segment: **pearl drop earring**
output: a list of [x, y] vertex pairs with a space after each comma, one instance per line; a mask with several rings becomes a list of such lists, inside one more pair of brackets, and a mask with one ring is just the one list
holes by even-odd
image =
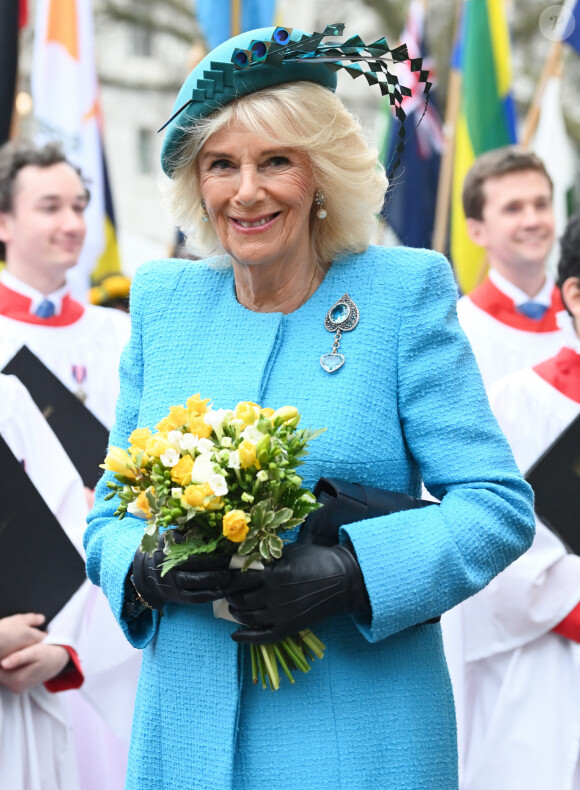
[[327, 216], [327, 212], [324, 207], [325, 199], [325, 193], [321, 190], [316, 190], [314, 197], [314, 204], [319, 207], [316, 212], [316, 216], [320, 219], [325, 219]]

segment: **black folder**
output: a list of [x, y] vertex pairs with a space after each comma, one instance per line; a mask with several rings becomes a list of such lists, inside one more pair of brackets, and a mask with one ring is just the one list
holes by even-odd
[[580, 554], [580, 414], [557, 438], [530, 468], [525, 476], [535, 492], [535, 510], [539, 517], [557, 534], [573, 553]]
[[37, 612], [45, 615], [48, 624], [86, 580], [85, 565], [79, 553], [4, 440], [0, 436], [0, 617], [29, 612]]
[[7, 363], [2, 372], [17, 376], [27, 389], [39, 409], [42, 413], [78, 471], [85, 485], [91, 489], [95, 487], [102, 474], [98, 464], [102, 464], [107, 452], [109, 433], [107, 429], [84, 405], [26, 346], [22, 346], [12, 359]]

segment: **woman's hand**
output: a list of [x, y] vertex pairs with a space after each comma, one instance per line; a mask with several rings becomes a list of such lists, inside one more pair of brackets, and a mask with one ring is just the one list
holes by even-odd
[[17, 650], [40, 642], [45, 638], [46, 634], [38, 629], [45, 621], [45, 615], [34, 613], [24, 613], [0, 618], [0, 660]]
[[158, 549], [151, 556], [138, 549], [133, 559], [133, 584], [141, 597], [152, 609], [161, 609], [167, 601], [192, 604], [210, 602], [224, 597], [224, 591], [232, 582], [235, 573], [227, 568], [231, 557], [224, 555], [213, 557], [192, 557], [187, 562], [168, 571], [165, 575], [161, 577], [161, 566], [165, 556], [162, 549]]
[[14, 693], [20, 693], [54, 678], [65, 668], [69, 660], [69, 653], [62, 645], [42, 644], [34, 644], [12, 653], [0, 662], [0, 684]]
[[242, 624], [251, 628], [235, 631], [231, 637], [236, 641], [260, 644], [274, 642], [293, 635], [317, 622], [335, 614], [358, 611], [369, 605], [364, 579], [354, 552], [343, 546], [327, 546], [290, 544], [284, 548], [282, 558], [269, 564], [261, 571], [246, 571], [235, 578], [247, 587], [253, 581], [253, 588], [241, 592], [235, 589], [236, 581], [226, 594], [231, 614]]

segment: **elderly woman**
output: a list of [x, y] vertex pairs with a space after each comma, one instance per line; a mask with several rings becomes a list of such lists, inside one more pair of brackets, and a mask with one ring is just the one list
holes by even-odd
[[[433, 252], [368, 246], [370, 234], [387, 185], [384, 175], [358, 124], [334, 94], [335, 72], [312, 46], [306, 62], [290, 58], [236, 69], [256, 44], [271, 39], [272, 29], [246, 33], [221, 45], [199, 64], [183, 86], [163, 145], [162, 160], [178, 221], [198, 248], [222, 248], [218, 256], [197, 262], [170, 260], [141, 266], [132, 284], [132, 335], [121, 364], [122, 388], [111, 444], [123, 444], [136, 426], [154, 426], [171, 406], [199, 390], [224, 409], [243, 399], [274, 407], [292, 402], [307, 425], [327, 427], [302, 468], [306, 486], [327, 475], [417, 496], [422, 480], [442, 505], [365, 519], [341, 527], [340, 546], [288, 545], [281, 559], [266, 567], [255, 590], [243, 592], [235, 571], [172, 571], [160, 580], [156, 558], [137, 553], [144, 522], [129, 516], [120, 524], [105, 499], [107, 476], [101, 481], [86, 538], [89, 577], [103, 588], [128, 639], [143, 651], [127, 787], [137, 790], [331, 789], [450, 790], [457, 787], [454, 707], [438, 622], [428, 622], [481, 588], [529, 546], [533, 535], [531, 496], [494, 421], [470, 349], [455, 317], [456, 290], [448, 261]], [[260, 626], [279, 636], [314, 623], [328, 654], [306, 675], [270, 694], [251, 683], [238, 640], [260, 640]], [[209, 602], [225, 592], [236, 618], [251, 629], [215, 617]], [[322, 589], [330, 576], [337, 594], [329, 598]], [[301, 34], [294, 30], [289, 41], [301, 43]]]

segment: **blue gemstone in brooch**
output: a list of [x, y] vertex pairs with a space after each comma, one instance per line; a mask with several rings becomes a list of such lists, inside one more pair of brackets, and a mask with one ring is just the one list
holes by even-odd
[[328, 331], [336, 333], [331, 352], [322, 355], [320, 359], [320, 363], [325, 372], [332, 373], [336, 371], [344, 365], [345, 359], [344, 355], [338, 352], [342, 335], [342, 333], [351, 331], [357, 326], [359, 319], [359, 312], [357, 306], [346, 292], [343, 297], [336, 302], [328, 311], [325, 318], [325, 327]]

